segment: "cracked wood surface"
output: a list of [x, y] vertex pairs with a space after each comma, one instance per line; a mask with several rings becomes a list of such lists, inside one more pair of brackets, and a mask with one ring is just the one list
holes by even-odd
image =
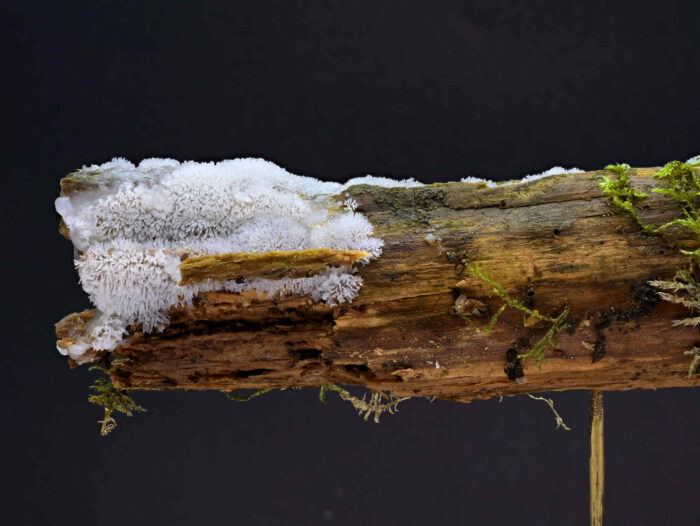
[[[375, 227], [375, 235], [385, 240], [382, 257], [358, 269], [364, 283], [355, 301], [334, 308], [302, 297], [268, 298], [251, 291], [241, 293], [207, 292], [197, 297], [192, 308], [171, 308], [171, 324], [161, 333], [144, 334], [136, 328], [112, 356], [112, 379], [119, 387], [139, 389], [213, 389], [227, 391], [242, 388], [313, 386], [329, 383], [353, 384], [390, 391], [398, 396], [427, 396], [456, 401], [549, 390], [588, 389], [615, 390], [697, 386], [698, 377], [688, 378], [688, 351], [700, 338], [697, 328], [671, 326], [672, 320], [687, 317], [687, 311], [679, 305], [659, 300], [645, 282], [652, 278], [669, 279], [689, 261], [678, 249], [692, 246], [692, 240], [671, 229], [663, 238], [644, 235], [629, 217], [612, 209], [598, 186], [603, 176], [611, 173], [602, 171], [557, 175], [532, 182], [489, 188], [482, 184], [452, 183], [393, 189], [361, 185], [346, 190]], [[540, 370], [531, 359], [523, 360], [524, 377], [512, 382], [505, 373], [509, 348], [523, 354], [548, 330], [548, 323], [524, 323], [522, 312], [508, 307], [489, 334], [486, 330], [490, 316], [503, 304], [487, 284], [466, 273], [459, 260], [466, 256], [477, 262], [516, 299], [548, 316], [570, 305], [568, 329], [556, 336], [557, 348], [548, 352]], [[658, 194], [651, 194], [639, 212], [644, 221], [658, 225], [678, 216], [678, 208]], [[91, 311], [65, 317], [57, 326], [58, 338], [67, 338], [82, 327]], [[641, 191], [651, 190], [655, 168], [641, 168], [632, 175], [632, 186]]]

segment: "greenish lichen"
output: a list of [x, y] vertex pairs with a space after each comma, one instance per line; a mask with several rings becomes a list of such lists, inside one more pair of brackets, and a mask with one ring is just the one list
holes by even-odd
[[364, 194], [368, 195], [379, 205], [392, 211], [396, 219], [402, 221], [405, 227], [426, 226], [437, 210], [445, 207], [445, 190], [437, 185], [427, 185], [423, 187], [410, 188], [410, 192], [405, 188], [398, 187], [390, 188], [362, 184], [350, 187], [345, 193], [349, 198], [360, 199]]
[[530, 309], [521, 302], [511, 297], [502, 285], [493, 279], [491, 275], [477, 263], [472, 261], [468, 258], [463, 258], [462, 263], [466, 271], [492, 287], [492, 291], [504, 302], [498, 310], [491, 318], [486, 331], [491, 331], [500, 315], [509, 307], [514, 308], [523, 312], [523, 323], [527, 326], [533, 322], [544, 321], [551, 324], [544, 336], [525, 354], [517, 356], [522, 359], [534, 358], [539, 369], [544, 358], [548, 347], [556, 348], [556, 343], [553, 338], [567, 326], [566, 322], [570, 307], [566, 306], [554, 317], [547, 316], [540, 313], [535, 309]]
[[125, 391], [118, 388], [114, 385], [109, 377], [109, 371], [105, 368], [101, 366], [92, 366], [89, 370], [97, 370], [107, 375], [107, 378], [98, 378], [90, 388], [97, 393], [90, 395], [88, 399], [90, 403], [96, 404], [103, 408], [105, 412], [103, 420], [98, 421], [101, 425], [101, 435], [105, 436], [118, 426], [112, 414], [116, 411], [120, 412], [128, 416], [132, 416], [133, 412], [146, 412], [144, 408], [136, 404], [130, 396]]

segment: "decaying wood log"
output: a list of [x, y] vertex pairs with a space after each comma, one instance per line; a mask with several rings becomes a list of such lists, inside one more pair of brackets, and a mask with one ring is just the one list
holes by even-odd
[[[478, 183], [435, 184], [417, 188], [384, 188], [361, 185], [347, 191], [384, 241], [383, 255], [358, 270], [365, 283], [354, 302], [333, 307], [302, 297], [270, 298], [255, 292], [206, 292], [197, 297], [192, 308], [172, 308], [170, 325], [161, 333], [144, 334], [135, 326], [126, 342], [112, 353], [112, 380], [118, 387], [138, 389], [203, 389], [224, 390], [351, 384], [392, 392], [398, 396], [427, 396], [459, 401], [530, 392], [577, 389], [616, 390], [698, 386], [698, 377], [688, 375], [688, 352], [700, 339], [696, 327], [672, 327], [672, 320], [688, 316], [683, 306], [660, 300], [648, 279], [669, 279], [689, 261], [678, 249], [692, 247], [692, 239], [670, 228], [663, 237], [644, 234], [633, 220], [613, 209], [598, 185], [607, 172], [564, 174], [528, 182], [490, 188]], [[556, 349], [549, 349], [540, 370], [533, 359], [518, 359], [548, 330], [549, 324], [507, 307], [489, 333], [489, 319], [504, 304], [489, 284], [464, 270], [466, 261], [476, 262], [515, 299], [546, 316], [555, 316], [568, 306], [567, 328], [556, 336]], [[223, 255], [214, 264], [185, 258], [180, 269], [194, 280], [244, 277], [257, 271]], [[639, 214], [649, 223], [662, 224], [678, 216], [678, 208], [659, 194], [650, 194]], [[58, 337], [68, 342], [92, 315], [91, 310], [69, 316], [57, 324]], [[632, 185], [641, 191], [651, 187], [654, 168], [635, 170]], [[81, 192], [79, 183], [64, 182], [64, 193]], [[358, 260], [361, 254], [323, 255]], [[294, 266], [278, 275], [302, 275]]]

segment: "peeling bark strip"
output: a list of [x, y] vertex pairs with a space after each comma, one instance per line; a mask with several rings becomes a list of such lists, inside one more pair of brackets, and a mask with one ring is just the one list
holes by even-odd
[[[698, 377], [688, 378], [689, 357], [684, 353], [700, 340], [697, 328], [671, 326], [671, 322], [688, 314], [681, 305], [658, 300], [645, 283], [650, 279], [670, 279], [688, 260], [678, 249], [693, 247], [691, 239], [670, 227], [664, 237], [645, 235], [631, 218], [612, 209], [599, 186], [605, 170], [554, 176], [530, 182], [492, 188], [476, 183], [437, 184], [414, 188], [387, 188], [359, 185], [344, 192], [358, 203], [357, 210], [370, 220], [385, 244], [381, 257], [358, 270], [364, 284], [354, 302], [335, 307], [313, 303], [306, 297], [269, 298], [250, 290], [242, 293], [206, 292], [197, 297], [192, 308], [172, 308], [170, 325], [161, 333], [144, 334], [136, 328], [112, 356], [112, 379], [118, 387], [140, 389], [203, 389], [276, 388], [337, 383], [360, 385], [402, 396], [428, 396], [459, 401], [530, 392], [576, 389], [620, 390], [698, 385]], [[505, 309], [490, 333], [486, 331], [490, 319], [503, 303], [487, 284], [464, 271], [465, 257], [477, 262], [520, 303], [546, 316], [555, 316], [566, 306], [570, 307], [566, 329], [555, 337], [556, 350], [548, 350], [540, 371], [532, 359], [518, 359], [548, 331], [548, 325], [511, 308]], [[651, 193], [639, 213], [646, 223], [661, 224], [679, 216], [678, 208], [662, 196]], [[65, 339], [80, 331], [92, 313], [71, 315], [57, 324], [57, 336]], [[643, 168], [632, 174], [632, 184], [638, 191], [649, 191], [656, 168]], [[64, 191], [81, 192], [81, 186], [65, 184]], [[184, 277], [189, 273], [187, 260], [181, 267]]]
[[254, 254], [243, 253], [208, 255], [183, 259], [180, 268], [182, 278], [179, 284], [183, 285], [203, 282], [208, 279], [221, 280], [228, 280], [240, 278], [255, 278], [278, 279], [284, 277], [296, 278], [307, 277], [323, 272], [329, 267], [351, 266], [359, 260], [371, 256], [368, 252], [353, 250], [343, 250], [322, 248], [290, 251], [277, 251]]

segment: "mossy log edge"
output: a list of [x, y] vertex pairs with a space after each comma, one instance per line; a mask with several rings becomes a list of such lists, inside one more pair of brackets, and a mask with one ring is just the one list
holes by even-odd
[[[303, 297], [269, 298], [252, 291], [242, 293], [208, 292], [197, 297], [192, 308], [172, 308], [170, 325], [161, 333], [144, 334], [135, 326], [126, 341], [110, 355], [112, 380], [118, 387], [133, 389], [233, 390], [351, 384], [391, 392], [397, 396], [426, 396], [458, 401], [552, 390], [586, 389], [617, 390], [698, 386], [698, 376], [688, 376], [688, 352], [700, 339], [697, 327], [673, 327], [672, 320], [688, 317], [683, 306], [659, 300], [648, 279], [669, 279], [689, 262], [679, 249], [694, 249], [692, 238], [671, 228], [662, 236], [645, 235], [631, 218], [614, 210], [599, 187], [606, 170], [563, 175], [492, 188], [480, 183], [450, 183], [411, 188], [352, 187], [346, 193], [358, 203], [357, 211], [367, 216], [384, 242], [383, 256], [358, 269], [365, 283], [353, 303], [332, 307]], [[514, 298], [548, 317], [569, 306], [567, 325], [539, 369], [533, 360], [522, 360], [523, 375], [513, 375], [512, 351], [523, 354], [548, 330], [546, 323], [525, 319], [519, 310], [507, 308], [489, 333], [489, 320], [502, 304], [489, 285], [465, 272], [464, 258], [477, 262]], [[639, 213], [646, 223], [663, 224], [680, 215], [676, 206], [662, 196], [652, 193]], [[67, 316], [57, 324], [57, 336], [64, 340], [82, 328], [92, 311]], [[638, 168], [630, 175], [634, 189], [649, 192], [657, 168]]]

